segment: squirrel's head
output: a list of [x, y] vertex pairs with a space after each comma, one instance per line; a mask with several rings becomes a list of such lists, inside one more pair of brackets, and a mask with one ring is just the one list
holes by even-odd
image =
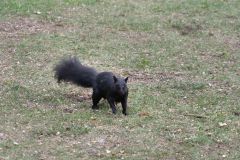
[[115, 86], [116, 92], [120, 95], [125, 95], [128, 91], [127, 85], [128, 77], [124, 78], [118, 78], [115, 76], [113, 76], [113, 78]]

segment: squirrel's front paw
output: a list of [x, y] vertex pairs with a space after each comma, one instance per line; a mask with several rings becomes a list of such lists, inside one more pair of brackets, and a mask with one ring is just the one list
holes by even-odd
[[112, 109], [112, 113], [116, 115], [117, 111], [116, 109]]
[[125, 111], [122, 111], [122, 114], [126, 115], [125, 116], [129, 114]]

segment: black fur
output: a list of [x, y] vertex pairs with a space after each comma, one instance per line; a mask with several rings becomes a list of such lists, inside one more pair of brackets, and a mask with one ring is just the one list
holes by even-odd
[[98, 102], [103, 98], [107, 99], [108, 102], [111, 108], [113, 113], [116, 114], [116, 106], [115, 106], [117, 102], [121, 102], [122, 108], [122, 113], [127, 116], [127, 106], [128, 90], [127, 85], [128, 77], [124, 79], [124, 78], [117, 77], [111, 72], [105, 72], [97, 73], [94, 68], [87, 67], [82, 65], [77, 58], [70, 58], [68, 59], [62, 60], [55, 68], [55, 78], [56, 78], [58, 82], [65, 81], [71, 82], [82, 87], [93, 88], [93, 92], [92, 97], [93, 104], [92, 109], [98, 109]]
[[96, 80], [95, 79], [97, 75], [97, 72], [92, 68], [84, 66], [80, 63], [78, 59], [74, 57], [74, 58], [65, 59], [60, 62], [55, 68], [55, 77], [59, 83], [62, 81], [66, 81], [71, 82], [77, 85], [88, 88], [92, 87]]

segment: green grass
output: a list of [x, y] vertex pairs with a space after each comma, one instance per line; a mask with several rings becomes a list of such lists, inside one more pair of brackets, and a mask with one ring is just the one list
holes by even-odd
[[[19, 0], [2, 0], [0, 4], [0, 101], [0, 159], [172, 159], [239, 159], [240, 127], [239, 115], [240, 109], [239, 105], [240, 83], [239, 73], [240, 47], [239, 29], [240, 25], [240, 2], [236, 1], [212, 0], [170, 0], [128, 1], [116, 0], [112, 1], [100, 0]], [[129, 76], [129, 116], [123, 116], [119, 105], [117, 116], [112, 115], [106, 100], [101, 101], [99, 111], [91, 111], [91, 89], [85, 89], [69, 84], [57, 84], [54, 78], [53, 68], [62, 58], [70, 55], [74, 55], [80, 58], [83, 64], [94, 67], [101, 71], [110, 71], [123, 76]]]

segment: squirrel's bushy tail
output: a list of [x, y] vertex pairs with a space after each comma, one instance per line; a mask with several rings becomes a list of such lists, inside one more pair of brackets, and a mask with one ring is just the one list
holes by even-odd
[[82, 65], [76, 57], [72, 57], [74, 58], [63, 59], [55, 68], [55, 77], [59, 83], [62, 81], [71, 82], [77, 85], [79, 85], [83, 87], [89, 88], [93, 87], [94, 84], [96, 80], [97, 73], [95, 69], [88, 67]]

